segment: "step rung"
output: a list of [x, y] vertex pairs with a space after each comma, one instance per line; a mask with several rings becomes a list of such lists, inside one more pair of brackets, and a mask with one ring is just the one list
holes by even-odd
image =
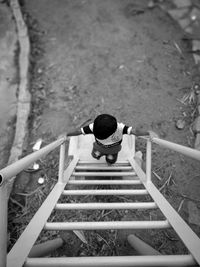
[[72, 176], [88, 176], [86, 177], [91, 176], [134, 176], [137, 174], [134, 172], [74, 172], [73, 171]]
[[192, 266], [197, 265], [192, 255], [143, 255], [141, 256], [104, 256], [96, 257], [98, 256], [84, 257], [66, 257], [34, 258], [27, 258], [24, 267], [53, 267], [57, 266], [62, 267], [69, 267], [73, 266], [80, 267], [103, 267], [107, 266], [114, 267], [130, 267], [130, 266], [134, 267], [143, 266], [149, 267], [160, 266], [158, 267], [167, 266]]
[[87, 165], [83, 165], [85, 166], [76, 166], [76, 168], [74, 169], [79, 170], [133, 170], [132, 166], [103, 166], [99, 165], [101, 166], [97, 165], [93, 166]]
[[163, 220], [161, 221], [112, 221], [86, 222], [47, 222], [44, 227], [45, 230], [102, 230], [133, 229], [160, 229], [169, 228], [170, 226], [169, 222], [167, 220]]
[[131, 190], [119, 190], [115, 189], [115, 190], [112, 189], [108, 190], [104, 189], [100, 190], [101, 189], [97, 190], [64, 190], [62, 194], [65, 195], [147, 195], [148, 193], [149, 192], [145, 189]]
[[142, 184], [142, 182], [138, 179], [133, 179], [131, 180], [70, 180], [69, 179], [68, 184], [73, 185], [135, 185]]
[[[98, 162], [84, 161], [80, 160], [82, 161], [78, 161], [77, 165], [81, 164], [94, 165], [103, 165], [107, 166], [109, 165], [105, 162]], [[128, 165], [130, 166], [130, 162], [128, 161], [118, 161], [111, 166]]]
[[99, 202], [101, 203], [57, 203], [55, 207], [56, 210], [80, 210], [78, 209], [85, 210], [98, 210], [117, 209], [126, 209], [124, 210], [133, 209], [153, 209], [157, 208], [157, 206], [155, 202], [142, 202], [130, 203], [128, 202], [124, 203], [118, 202], [120, 203], [105, 203]]

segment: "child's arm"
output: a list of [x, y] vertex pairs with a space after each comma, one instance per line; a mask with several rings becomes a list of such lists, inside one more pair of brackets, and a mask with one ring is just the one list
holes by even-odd
[[82, 133], [81, 129], [75, 129], [74, 131], [67, 133], [67, 136], [77, 136], [82, 134]]
[[149, 139], [153, 139], [155, 136], [155, 138], [159, 138], [158, 134], [154, 132], [149, 130], [150, 131], [144, 131], [136, 129], [134, 131], [132, 127], [130, 134], [132, 134], [136, 136], [147, 136], [151, 138]]
[[133, 127], [130, 132], [130, 134], [132, 134], [136, 136], [149, 136], [149, 132], [148, 131], [144, 131], [136, 129], [134, 131]]
[[93, 134], [93, 130], [92, 132], [91, 127], [93, 127], [93, 124], [89, 124], [91, 125], [87, 125], [81, 128], [77, 129], [74, 130], [74, 131], [67, 133], [67, 136], [77, 136], [83, 134], [83, 135], [88, 134]]

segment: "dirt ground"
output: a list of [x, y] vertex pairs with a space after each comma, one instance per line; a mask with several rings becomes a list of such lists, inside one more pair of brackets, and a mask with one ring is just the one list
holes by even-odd
[[[30, 123], [30, 136], [25, 153], [31, 150], [31, 146], [38, 138], [42, 137], [45, 143], [55, 139], [60, 134], [71, 130], [88, 120], [92, 121], [99, 113], [110, 113], [116, 116], [118, 120], [134, 127], [154, 130], [164, 139], [188, 146], [193, 146], [194, 137], [190, 129], [195, 113], [194, 105], [188, 103], [184, 105], [179, 101], [185, 93], [190, 93], [194, 77], [194, 63], [191, 56], [187, 51], [191, 47], [189, 43], [182, 40], [183, 32], [175, 22], [159, 8], [147, 9], [148, 1], [114, 0], [36, 0], [23, 2], [23, 11], [30, 30], [32, 49], [31, 89], [33, 102]], [[184, 198], [184, 202], [180, 212], [185, 220], [190, 223], [188, 208], [192, 203], [199, 209], [200, 198], [199, 191], [200, 187], [199, 166], [196, 162], [178, 154], [153, 146], [153, 169], [163, 180], [152, 177], [157, 186], [161, 187], [171, 174], [171, 183], [163, 189], [163, 193], [176, 210]], [[19, 176], [14, 188], [13, 194], [20, 192], [34, 192], [38, 185], [36, 181], [41, 172], [37, 174], [30, 174], [24, 173]], [[165, 254], [167, 250], [173, 253], [184, 252], [182, 245], [170, 238], [171, 233], [166, 237], [163, 233], [159, 237], [153, 234], [155, 247]], [[56, 161], [54, 156], [50, 155], [49, 160], [40, 164], [47, 170], [46, 177], [46, 185], [39, 190], [45, 190], [51, 187], [51, 178], [55, 179]], [[177, 130], [175, 123], [179, 118], [184, 118], [186, 125], [184, 130]], [[137, 149], [144, 151], [144, 142], [137, 139]], [[124, 243], [119, 245], [117, 253], [121, 253], [120, 246], [124, 247], [122, 251], [127, 253], [128, 249]], [[191, 226], [200, 237], [200, 227], [192, 223]], [[122, 220], [128, 216], [140, 216], [135, 214], [122, 214], [117, 216]], [[141, 233], [144, 239], [149, 240], [149, 233]], [[119, 233], [118, 240], [123, 238], [128, 233]], [[180, 54], [176, 47], [176, 42], [184, 52]], [[111, 240], [115, 239], [111, 244], [116, 244], [116, 236]]]

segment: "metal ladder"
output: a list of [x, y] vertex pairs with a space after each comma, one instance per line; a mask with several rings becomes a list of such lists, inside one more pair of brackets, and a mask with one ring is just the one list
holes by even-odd
[[[65, 147], [61, 144], [59, 176], [58, 182], [53, 189], [8, 255], [7, 260], [7, 267], [19, 267], [70, 266], [147, 266], [193, 266], [200, 263], [200, 240], [179, 215], [170, 205], [151, 181], [150, 173], [151, 171], [150, 165], [151, 157], [150, 153], [151, 149], [151, 142], [147, 141], [147, 157], [146, 174], [142, 169], [139, 163], [139, 159], [135, 155], [135, 140], [133, 136], [124, 138], [121, 151], [117, 163], [112, 166], [108, 166], [102, 158], [99, 162], [90, 156], [91, 146], [93, 140], [91, 136], [80, 137], [71, 138], [68, 154], [73, 158], [66, 169], [64, 159]], [[28, 257], [29, 253], [41, 231], [44, 230], [52, 231], [56, 230], [60, 231], [71, 230], [100, 230], [139, 229], [166, 229], [171, 227], [174, 229], [189, 250], [189, 255], [157, 255], [135, 256], [122, 256], [80, 257], [63, 257], [59, 258], [33, 257]], [[121, 209], [128, 210], [133, 209], [137, 210], [160, 209], [165, 218], [164, 220], [132, 221], [93, 221], [53, 222], [49, 222], [48, 219], [53, 210], [117, 210]], [[107, 203], [103, 202], [89, 203], [60, 203], [59, 199], [63, 196], [110, 195], [126, 195], [124, 196], [150, 195], [152, 200], [148, 202], [131, 202]], [[93, 185], [110, 186], [117, 185], [122, 187], [121, 189], [71, 189], [71, 186], [82, 186], [95, 186]], [[139, 189], [136, 189], [137, 185], [141, 185]], [[129, 189], [123, 188], [128, 185]], [[85, 179], [79, 178], [85, 177]], [[90, 178], [95, 177], [95, 179]]]

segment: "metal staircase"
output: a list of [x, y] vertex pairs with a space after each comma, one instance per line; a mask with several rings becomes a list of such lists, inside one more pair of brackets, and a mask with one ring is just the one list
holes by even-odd
[[[103, 158], [98, 161], [92, 158], [91, 154], [93, 139], [92, 135], [71, 138], [68, 153], [70, 160], [66, 168], [65, 151], [65, 138], [61, 139], [55, 142], [54, 146], [60, 146], [59, 178], [57, 183], [38, 211], [7, 256], [1, 254], [3, 264], [2, 267], [37, 267], [52, 266], [56, 267], [67, 266], [162, 266], [195, 266], [200, 265], [200, 240], [179, 215], [171, 206], [151, 181], [151, 141], [147, 139], [146, 173], [141, 169], [140, 160], [135, 153], [135, 141], [134, 136], [124, 136], [122, 146], [117, 163], [109, 167]], [[135, 256], [122, 256], [80, 257], [62, 257], [58, 258], [50, 257], [29, 257], [32, 248], [41, 231], [44, 230], [50, 231], [55, 230], [61, 231], [70, 230], [87, 230], [150, 229], [165, 229], [173, 227], [178, 235], [182, 240], [189, 251], [189, 255], [157, 255]], [[127, 221], [97, 221], [49, 222], [48, 219], [53, 210], [116, 210], [123, 210], [139, 210], [160, 209], [165, 219], [161, 220]], [[108, 203], [104, 202], [80, 203], [60, 203], [61, 196], [89, 196], [87, 195], [104, 196], [112, 195], [135, 196], [150, 196], [152, 201], [138, 202], [120, 202]], [[52, 150], [52, 143], [50, 145], [31, 155], [21, 160], [20, 166], [16, 163], [13, 170], [10, 170], [11, 166], [0, 171], [2, 182], [1, 188], [6, 188], [5, 181], [7, 178], [12, 176], [27, 166], [37, 158], [42, 156]], [[200, 152], [179, 145], [155, 138], [153, 142], [200, 160]], [[93, 189], [93, 185], [101, 185], [101, 189]], [[114, 185], [118, 185], [119, 189], [110, 189]], [[90, 188], [84, 189], [79, 188], [86, 185]], [[109, 189], [102, 189], [102, 186], [109, 186]], [[5, 228], [0, 231], [3, 234]], [[124, 189], [125, 186], [129, 188]]]

